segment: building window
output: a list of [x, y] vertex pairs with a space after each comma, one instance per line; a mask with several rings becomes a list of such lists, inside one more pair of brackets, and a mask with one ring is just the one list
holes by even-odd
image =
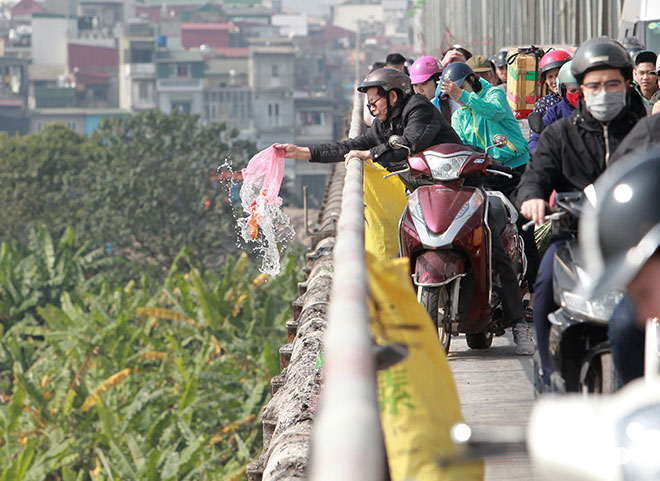
[[169, 77], [190, 77], [190, 64], [169, 64]]
[[279, 76], [279, 72], [278, 65], [274, 64], [271, 68], [271, 76], [273, 77], [277, 77]]
[[147, 100], [149, 95], [148, 81], [141, 81], [139, 82], [138, 83], [138, 98], [141, 100]]

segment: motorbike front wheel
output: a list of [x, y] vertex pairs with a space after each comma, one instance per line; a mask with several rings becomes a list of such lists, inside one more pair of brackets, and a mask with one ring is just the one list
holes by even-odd
[[439, 340], [444, 350], [448, 353], [451, 340], [451, 323], [449, 305], [449, 296], [446, 286], [432, 287], [420, 286], [420, 302], [431, 318], [437, 330]]
[[466, 341], [468, 345], [471, 349], [487, 349], [491, 347], [493, 339], [493, 332], [481, 332], [483, 333], [471, 334], [466, 334]]

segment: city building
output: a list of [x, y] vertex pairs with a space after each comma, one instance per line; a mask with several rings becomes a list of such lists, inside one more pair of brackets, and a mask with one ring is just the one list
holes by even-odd
[[158, 50], [155, 59], [157, 75], [156, 86], [159, 110], [165, 113], [169, 113], [174, 110], [184, 113], [194, 114], [202, 116], [203, 112], [204, 88], [204, 59], [201, 52], [192, 50], [183, 51]]
[[131, 111], [147, 110], [157, 108], [156, 73], [155, 59], [156, 45], [156, 32], [155, 25], [147, 19], [132, 19], [124, 26], [123, 33], [119, 41], [119, 106], [122, 110]]

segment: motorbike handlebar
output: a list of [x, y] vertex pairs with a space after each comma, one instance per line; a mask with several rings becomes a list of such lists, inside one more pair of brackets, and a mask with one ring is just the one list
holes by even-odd
[[[564, 212], [559, 212], [544, 216], [544, 221], [552, 221], [559, 220], [564, 214]], [[523, 231], [527, 231], [534, 226], [534, 220], [530, 220], [522, 226]]]
[[487, 173], [499, 175], [506, 177], [512, 180], [517, 172], [512, 168], [504, 165], [496, 164], [490, 164], [486, 169]]

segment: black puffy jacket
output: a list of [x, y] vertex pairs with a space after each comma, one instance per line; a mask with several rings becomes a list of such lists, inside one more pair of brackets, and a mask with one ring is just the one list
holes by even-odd
[[358, 137], [337, 142], [313, 145], [309, 146], [311, 154], [311, 162], [339, 162], [344, 160], [344, 155], [351, 150], [371, 150], [372, 160], [379, 163], [391, 171], [398, 170], [405, 167], [408, 154], [405, 149], [391, 149], [387, 144], [388, 138], [393, 135], [402, 135], [413, 153], [418, 153], [433, 145], [445, 143], [451, 143], [462, 144], [460, 138], [429, 100], [421, 94], [415, 94], [404, 100], [403, 105], [398, 105], [393, 108], [392, 117], [384, 122], [375, 119], [371, 127], [365, 134]]
[[560, 119], [544, 129], [538, 141], [536, 149], [527, 164], [516, 193], [516, 200], [519, 207], [526, 200], [537, 198], [548, 200], [553, 190], [560, 192], [570, 192], [579, 191], [595, 181], [610, 163], [610, 158], [626, 135], [630, 132], [640, 118], [646, 116], [646, 110], [638, 95], [631, 91], [628, 103], [615, 119], [607, 123], [602, 123], [591, 116], [582, 100], [571, 117]]

